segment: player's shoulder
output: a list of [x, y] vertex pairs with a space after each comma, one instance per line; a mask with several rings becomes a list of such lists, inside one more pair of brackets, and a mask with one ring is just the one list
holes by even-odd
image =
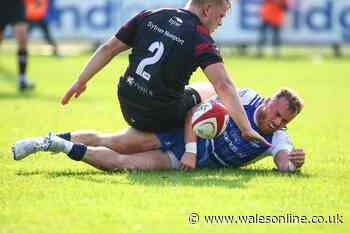
[[255, 102], [260, 100], [260, 102], [263, 98], [259, 93], [252, 89], [248, 88], [241, 88], [238, 93], [241, 101], [242, 105], [249, 105]]
[[[257, 92], [252, 89], [246, 88], [240, 88], [238, 92], [239, 97], [242, 104], [243, 105], [249, 105], [254, 104], [258, 101], [262, 101], [265, 99], [257, 93]], [[220, 97], [217, 95], [215, 95], [209, 99], [212, 101], [216, 101], [221, 102]]]
[[159, 8], [161, 9], [149, 9], [143, 10], [137, 13], [134, 17], [134, 19], [141, 20], [142, 20], [151, 16], [151, 17], [155, 15], [160, 15], [160, 16], [164, 14], [165, 12], [163, 8]]
[[198, 42], [199, 43], [204, 43], [202, 42], [213, 44], [215, 44], [215, 42], [210, 33], [208, 29], [200, 23], [195, 23], [191, 26], [193, 27], [194, 36]]
[[141, 14], [144, 16], [152, 16], [156, 15], [159, 16], [163, 17], [161, 16], [166, 16], [174, 14], [177, 12], [177, 9], [171, 8], [159, 8], [157, 9], [150, 9], [141, 11]]

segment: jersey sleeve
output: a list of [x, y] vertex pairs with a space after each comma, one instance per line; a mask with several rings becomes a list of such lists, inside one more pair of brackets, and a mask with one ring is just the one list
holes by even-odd
[[293, 147], [292, 141], [291, 140], [286, 130], [277, 130], [273, 135], [271, 148], [268, 149], [267, 153], [272, 155], [273, 156], [277, 155], [278, 152], [282, 150], [292, 151]]
[[123, 25], [116, 34], [116, 38], [131, 47], [133, 47], [135, 42], [137, 28], [141, 21], [144, 17], [147, 11], [146, 10], [141, 12], [135, 16], [130, 20]]
[[[253, 101], [258, 97], [260, 97], [258, 93], [255, 91], [251, 89], [247, 88], [240, 88], [238, 92], [239, 97], [242, 104], [243, 105], [247, 105], [251, 103]], [[221, 102], [220, 98], [218, 95], [214, 95], [207, 101], [216, 101]]]
[[238, 92], [239, 97], [242, 104], [243, 105], [247, 105], [251, 103], [252, 101], [258, 97], [260, 97], [257, 92], [251, 89], [247, 88], [240, 88]]
[[214, 40], [210, 37], [209, 33], [201, 26], [197, 26], [197, 36], [198, 38], [196, 42], [195, 49], [195, 53], [194, 55], [197, 62], [197, 65], [201, 67], [202, 71], [203, 70], [208, 66], [212, 64], [223, 62], [222, 56], [221, 56], [219, 51], [215, 44]]

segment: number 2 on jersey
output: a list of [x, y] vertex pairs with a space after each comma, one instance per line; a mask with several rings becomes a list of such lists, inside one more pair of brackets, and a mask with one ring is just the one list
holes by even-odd
[[156, 53], [151, 57], [146, 58], [141, 61], [136, 70], [136, 74], [140, 75], [142, 77], [148, 81], [150, 80], [151, 76], [151, 74], [150, 74], [144, 70], [146, 66], [148, 66], [157, 63], [161, 58], [164, 52], [164, 46], [162, 42], [156, 41], [151, 44], [148, 49], [152, 53], [156, 51]]

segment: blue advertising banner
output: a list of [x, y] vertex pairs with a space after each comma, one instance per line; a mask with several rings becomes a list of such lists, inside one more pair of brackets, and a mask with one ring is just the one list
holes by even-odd
[[[165, 2], [160, 0], [145, 1], [141, 0], [54, 0], [51, 5], [49, 19], [52, 29], [56, 36], [62, 38], [85, 38], [95, 40], [104, 40], [113, 35], [123, 23], [142, 10], [147, 9], [155, 9], [165, 7], [181, 8], [186, 4], [187, 0], [169, 0]], [[350, 41], [350, 0], [294, 0], [290, 11], [288, 11], [283, 29], [283, 40], [290, 43], [329, 43]], [[261, 22], [259, 16], [261, 0], [241, 0], [239, 1], [232, 1], [232, 8], [225, 19], [222, 27], [215, 33], [214, 37], [218, 42], [239, 43], [252, 43], [256, 41], [258, 28]]]

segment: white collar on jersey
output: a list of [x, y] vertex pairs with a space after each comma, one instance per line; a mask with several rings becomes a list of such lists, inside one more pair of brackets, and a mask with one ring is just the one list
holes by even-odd
[[259, 107], [258, 105], [258, 108], [256, 108], [253, 115], [253, 119], [256, 126], [259, 128], [257, 121], [257, 116], [256, 116], [258, 111], [263, 105], [262, 103]]

